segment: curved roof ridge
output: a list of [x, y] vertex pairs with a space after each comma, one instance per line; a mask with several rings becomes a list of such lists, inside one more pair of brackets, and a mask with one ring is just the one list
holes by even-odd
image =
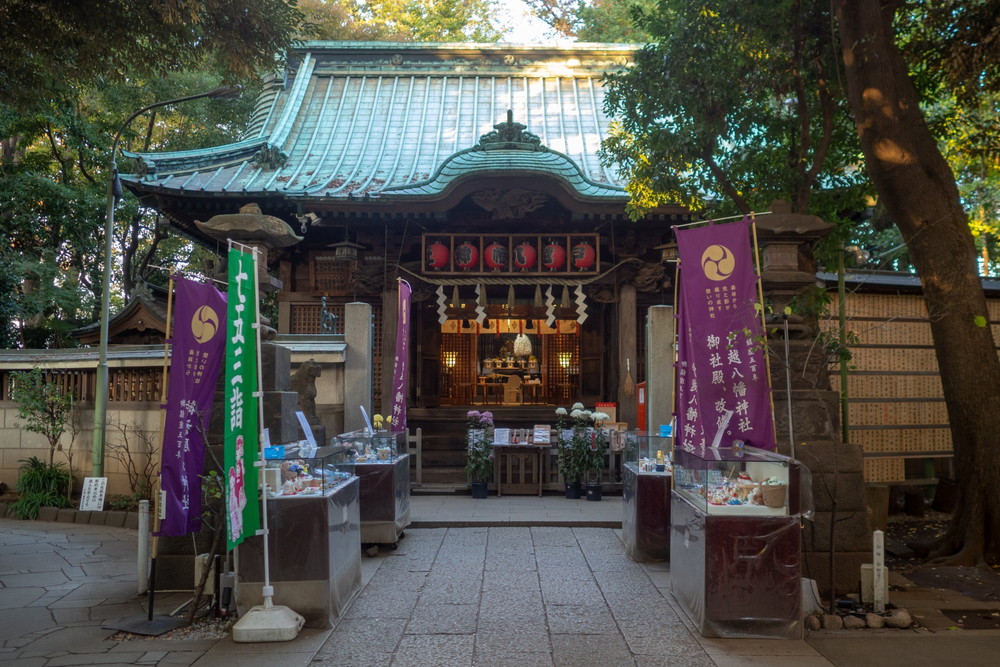
[[512, 171], [549, 174], [567, 183], [582, 196], [626, 196], [624, 187], [599, 183], [587, 177], [578, 164], [565, 154], [550, 149], [528, 150], [521, 148], [486, 149], [477, 146], [458, 151], [444, 160], [431, 177], [412, 184], [386, 187], [379, 192], [380, 196], [428, 195], [434, 193], [444, 193], [456, 183], [471, 175], [486, 172]]

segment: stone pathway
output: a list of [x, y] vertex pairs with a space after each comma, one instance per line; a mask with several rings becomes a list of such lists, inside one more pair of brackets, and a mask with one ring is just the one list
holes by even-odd
[[640, 566], [627, 558], [613, 529], [537, 526], [533, 527], [445, 528], [408, 531], [398, 550], [386, 556], [380, 567], [318, 652], [312, 664], [424, 666], [433, 667], [487, 665], [491, 667], [668, 665], [709, 667], [715, 664]]

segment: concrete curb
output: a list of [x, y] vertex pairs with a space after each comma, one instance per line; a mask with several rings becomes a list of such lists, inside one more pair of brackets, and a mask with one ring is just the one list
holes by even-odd
[[[41, 507], [36, 521], [85, 524], [128, 528], [133, 530], [138, 528], [139, 516], [138, 512], [131, 512], [111, 510], [105, 511], [82, 511], [74, 509], [63, 509], [51, 507]], [[0, 503], [0, 518], [17, 519], [9, 503]]]

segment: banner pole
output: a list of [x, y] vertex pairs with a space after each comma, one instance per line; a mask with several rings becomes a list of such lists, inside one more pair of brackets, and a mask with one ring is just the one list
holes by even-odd
[[[289, 641], [295, 638], [304, 625], [305, 619], [286, 606], [273, 604], [274, 591], [270, 581], [269, 540], [267, 498], [265, 476], [258, 471], [257, 487], [261, 506], [260, 516], [261, 528], [256, 533], [262, 538], [264, 582], [262, 588], [263, 604], [255, 606], [248, 610], [233, 627], [233, 641], [240, 642]], [[258, 416], [257, 433], [257, 460], [254, 465], [258, 468], [263, 468], [265, 459], [264, 417], [261, 336], [261, 316], [259, 307], [258, 248], [250, 246], [253, 275], [253, 286], [251, 292], [256, 305], [255, 320], [252, 326], [256, 331], [256, 391]]]
[[[776, 440], [777, 436], [773, 392], [771, 380], [770, 352], [768, 342], [768, 338], [762, 281], [762, 268], [756, 227], [755, 214], [751, 211], [750, 216], [754, 254], [757, 271], [758, 302], [760, 306], [760, 314], [764, 349], [762, 350], [765, 363], [772, 428]], [[785, 399], [791, 401], [790, 395]], [[795, 446], [790, 442], [790, 446]]]
[[[673, 390], [672, 394], [674, 422], [675, 426], [677, 422], [677, 417], [680, 407], [678, 403], [679, 395], [678, 375], [679, 376], [677, 365], [678, 361], [678, 344], [680, 327], [679, 326], [681, 312], [678, 299], [682, 265], [678, 255], [676, 262], [676, 267], [674, 283], [674, 293], [673, 298], [675, 323], [673, 328], [674, 332], [673, 349]], [[675, 446], [679, 440], [677, 432], [673, 434], [673, 439]]]
[[148, 579], [148, 602], [147, 619], [152, 622], [154, 613], [156, 563], [158, 552], [158, 535], [160, 528], [160, 515], [162, 510], [161, 487], [162, 462], [165, 429], [166, 403], [168, 396], [168, 366], [172, 342], [171, 336], [172, 328], [174, 285], [174, 276], [169, 276], [168, 281], [168, 293], [163, 362], [161, 374], [161, 389], [159, 419], [159, 462], [155, 485], [152, 490], [153, 524], [153, 532]]
[[[260, 283], [257, 279], [258, 265], [258, 248], [252, 247], [252, 262], [254, 274], [253, 286], [254, 302], [259, 306], [255, 309], [256, 319], [254, 325], [256, 340], [257, 367], [256, 372], [256, 389], [258, 413], [258, 456], [257, 467], [262, 470], [265, 464], [263, 439], [261, 435], [264, 422], [264, 411], [262, 391], [263, 382], [262, 369], [260, 298]], [[264, 609], [271, 609], [273, 605], [273, 589], [270, 583], [267, 496], [265, 478], [262, 472], [258, 476], [258, 485], [261, 498], [261, 531], [263, 546], [263, 559], [264, 583], [262, 591]]]

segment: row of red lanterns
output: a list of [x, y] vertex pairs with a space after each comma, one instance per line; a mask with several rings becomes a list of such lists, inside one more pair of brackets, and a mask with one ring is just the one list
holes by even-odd
[[[512, 258], [507, 246], [496, 242], [490, 243], [483, 251], [483, 263], [489, 270], [506, 270], [511, 266], [518, 271], [538, 271], [539, 254], [534, 244], [526, 241], [514, 246]], [[566, 246], [558, 241], [551, 240], [542, 245], [540, 263], [542, 269], [548, 271], [560, 271], [565, 270], [567, 259]], [[596, 260], [596, 249], [592, 243], [582, 239], [572, 246], [570, 258], [570, 268], [579, 271], [586, 271], [594, 268]], [[456, 246], [454, 254], [454, 266], [462, 270], [470, 270], [478, 267], [479, 257], [479, 248], [471, 242], [466, 241]], [[448, 267], [450, 250], [447, 245], [438, 240], [427, 246], [425, 264], [429, 270], [442, 270]]]

